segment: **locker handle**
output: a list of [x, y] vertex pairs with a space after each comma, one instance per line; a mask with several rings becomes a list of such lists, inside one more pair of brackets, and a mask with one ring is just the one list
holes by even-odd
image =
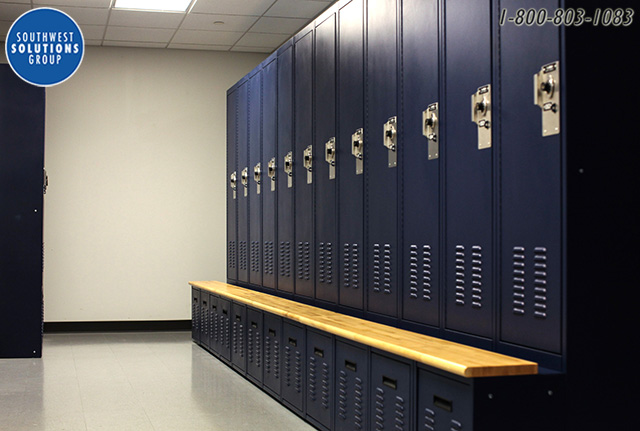
[[288, 341], [290, 345], [291, 345], [295, 347], [297, 347], [297, 339], [290, 337], [289, 337]]
[[251, 327], [253, 328], [257, 328], [258, 326], [256, 322], [252, 321], [251, 323]]
[[212, 305], [212, 309], [215, 310], [217, 310], [217, 306], [216, 305]]
[[451, 400], [448, 400], [444, 398], [434, 395], [433, 402], [435, 406], [440, 408], [448, 412], [452, 412], [453, 408], [453, 404]]
[[397, 390], [397, 380], [383, 375], [382, 377], [382, 381], [383, 385], [395, 390]]
[[324, 350], [316, 347], [314, 347], [314, 355], [323, 358], [324, 356]]
[[202, 302], [203, 306], [207, 306], [207, 301], [204, 301]]
[[272, 329], [269, 329], [268, 332], [270, 336], [275, 337], [276, 335], [276, 331]]
[[242, 317], [240, 315], [236, 315], [235, 318], [236, 321], [240, 322], [242, 321]]
[[357, 370], [357, 364], [354, 362], [350, 362], [352, 361], [345, 360], [345, 368], [351, 371], [356, 372]]
[[228, 310], [224, 309], [223, 310], [223, 314], [228, 315]]

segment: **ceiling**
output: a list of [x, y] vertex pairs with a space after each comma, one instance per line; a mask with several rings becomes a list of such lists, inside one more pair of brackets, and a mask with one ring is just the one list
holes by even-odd
[[193, 0], [189, 9], [183, 13], [172, 13], [150, 12], [113, 9], [114, 0], [13, 0], [0, 2], [0, 41], [4, 41], [11, 25], [20, 15], [31, 9], [46, 6], [62, 10], [72, 17], [82, 30], [86, 45], [184, 49], [270, 53], [330, 5], [335, 0]]

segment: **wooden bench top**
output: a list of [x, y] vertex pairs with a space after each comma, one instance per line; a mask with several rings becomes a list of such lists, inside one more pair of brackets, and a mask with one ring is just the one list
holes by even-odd
[[342, 314], [271, 295], [216, 281], [195, 281], [188, 284], [221, 296], [326, 332], [443, 370], [453, 374], [469, 378], [480, 377], [537, 374], [538, 370], [537, 363], [409, 331]]

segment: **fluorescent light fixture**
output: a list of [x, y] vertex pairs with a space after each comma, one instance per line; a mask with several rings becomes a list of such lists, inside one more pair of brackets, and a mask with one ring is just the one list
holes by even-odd
[[183, 12], [188, 8], [192, 1], [193, 0], [116, 0], [115, 3], [114, 8], [125, 9], [130, 9], [152, 11]]

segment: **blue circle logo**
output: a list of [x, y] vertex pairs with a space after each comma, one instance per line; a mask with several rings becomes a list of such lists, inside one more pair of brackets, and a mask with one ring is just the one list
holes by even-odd
[[80, 28], [70, 16], [58, 10], [50, 8], [37, 8], [29, 11], [20, 16], [12, 25], [7, 35], [5, 45], [6, 54], [9, 64], [17, 75], [27, 82], [37, 86], [46, 87], [55, 85], [63, 82], [73, 75], [80, 65], [84, 54], [84, 40]]

